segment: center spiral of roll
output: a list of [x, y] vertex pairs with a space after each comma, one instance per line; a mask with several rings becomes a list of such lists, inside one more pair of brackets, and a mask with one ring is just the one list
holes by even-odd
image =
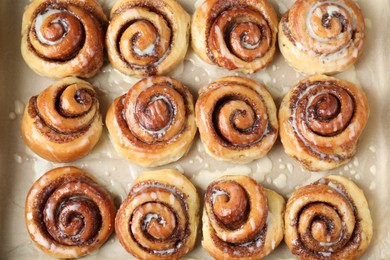
[[170, 255], [180, 248], [185, 239], [188, 222], [188, 216], [181, 197], [172, 190], [152, 184], [143, 184], [141, 189], [132, 194], [132, 214], [129, 223], [129, 228], [134, 239], [139, 246], [153, 254], [158, 255]]
[[299, 233], [303, 242], [306, 246], [312, 250], [319, 251], [329, 251], [328, 249], [339, 241], [343, 235], [345, 231], [342, 225], [342, 220], [338, 213], [332, 206], [320, 203], [318, 203], [306, 207], [301, 214], [300, 218], [299, 229]]
[[137, 87], [130, 90], [124, 101], [124, 113], [127, 124], [132, 132], [136, 135], [138, 139], [150, 144], [158, 142], [169, 141], [179, 134], [185, 124], [186, 114], [186, 104], [184, 99], [180, 90], [176, 89], [177, 86], [167, 82], [154, 82], [148, 85], [147, 80], [137, 83]]
[[229, 55], [229, 53], [247, 62], [251, 62], [263, 56], [268, 52], [272, 45], [272, 31], [267, 22], [264, 18], [261, 13], [253, 11], [249, 9], [233, 9], [222, 12], [215, 20], [211, 28], [209, 40], [208, 39], [211, 52], [220, 64], [221, 65], [225, 63], [232, 62], [231, 66], [234, 66], [234, 62]]
[[77, 258], [85, 255], [101, 246], [108, 238], [113, 231], [116, 211], [114, 203], [110, 194], [101, 187], [86, 173], [75, 167], [66, 166], [53, 169], [40, 177], [33, 185], [30, 190], [26, 199], [25, 214], [27, 228], [31, 237], [36, 244], [48, 254], [57, 258]]
[[215, 214], [220, 221], [229, 228], [233, 229], [239, 227], [246, 219], [246, 215], [248, 207], [248, 199], [244, 189], [236, 183], [232, 182], [223, 182], [214, 186], [213, 195], [213, 209]]
[[252, 180], [246, 177], [241, 177], [236, 180], [228, 180], [218, 181], [210, 185], [206, 192], [205, 202], [207, 213], [210, 219], [210, 222], [218, 238], [225, 242], [237, 244], [251, 242], [259, 236], [260, 232], [265, 227], [268, 211], [266, 197], [263, 189]]
[[310, 198], [306, 195], [294, 201], [294, 210], [289, 215], [297, 219], [296, 226], [296, 231], [294, 231], [294, 238], [308, 250], [315, 252], [329, 253], [336, 252], [343, 248], [350, 240], [353, 235], [355, 227], [355, 221], [354, 209], [346, 197], [338, 189], [334, 183], [329, 185], [310, 185], [303, 188], [298, 192], [301, 194], [310, 194]]
[[141, 66], [146, 66], [158, 62], [168, 50], [171, 34], [170, 30], [165, 20], [156, 15], [157, 28], [152, 22], [145, 20], [139, 20], [132, 23], [127, 27], [121, 36], [119, 42], [119, 48], [124, 59], [130, 64]]
[[[68, 190], [70, 186], [69, 185], [65, 185], [55, 191], [50, 197], [45, 205], [44, 211], [44, 218], [46, 227], [52, 238], [61, 244], [71, 246], [78, 245], [86, 243], [87, 244], [96, 236], [101, 227], [101, 216], [97, 205], [91, 200], [81, 196], [77, 196], [74, 189]], [[64, 192], [68, 195], [71, 194], [70, 197], [64, 197]], [[85, 188], [89, 188], [85, 185], [81, 184]]]
[[46, 59], [63, 62], [71, 59], [76, 56], [83, 47], [87, 38], [87, 33], [92, 33], [95, 35], [89, 35], [88, 37], [97, 37], [101, 33], [100, 29], [96, 28], [97, 21], [92, 17], [88, 11], [80, 7], [73, 5], [66, 6], [47, 6], [45, 9], [38, 13], [34, 20], [29, 39], [32, 46], [38, 54]]
[[85, 129], [92, 121], [98, 111], [98, 103], [96, 93], [93, 88], [84, 83], [76, 83], [63, 86], [54, 85], [44, 90], [37, 98], [36, 104], [38, 113], [45, 123], [53, 129], [55, 129], [60, 132], [67, 133], [73, 133]]
[[74, 56], [82, 46], [85, 39], [85, 32], [82, 24], [74, 14], [63, 10], [50, 9], [46, 9], [43, 13], [39, 13], [35, 21], [35, 32], [39, 41], [32, 41], [33, 45], [41, 55], [49, 59], [60, 60], [62, 61], [67, 60]]
[[[47, 204], [44, 212], [46, 220], [46, 227], [52, 237], [61, 244], [71, 246], [87, 243], [95, 237], [101, 226], [101, 217], [99, 213], [99, 210], [95, 204], [89, 199], [73, 197], [57, 205], [58, 207], [55, 212], [49, 212], [51, 206]], [[49, 214], [56, 214], [56, 220], [54, 220], [57, 224], [53, 223], [53, 219], [49, 218]]]
[[[230, 90], [221, 88], [221, 89], [215, 91], [215, 95], [214, 99], [217, 101], [215, 107], [212, 120], [216, 130], [222, 139], [230, 145], [237, 146], [247, 146], [261, 140], [268, 127], [267, 110], [263, 102], [257, 93], [253, 90], [240, 86], [231, 86]], [[235, 92], [235, 97], [230, 94]]]
[[[295, 121], [294, 126], [297, 127], [304, 138], [309, 141], [311, 140], [311, 135], [314, 134], [322, 136], [334, 136], [345, 130], [348, 126], [353, 116], [355, 105], [354, 99], [348, 91], [332, 83], [328, 82], [323, 83], [319, 82], [315, 82], [305, 90], [298, 98], [296, 104], [296, 110], [294, 114]], [[305, 131], [306, 126], [310, 131]]]
[[[246, 145], [254, 142], [260, 137], [255, 134], [249, 135], [245, 135], [246, 133], [250, 133], [257, 124], [257, 119], [255, 114], [251, 106], [244, 102], [240, 101], [232, 100], [234, 101], [229, 101], [222, 106], [217, 116], [218, 128], [224, 137], [230, 142], [237, 145]], [[240, 138], [243, 134], [247, 138]]]
[[[176, 229], [177, 221], [175, 214], [170, 207], [161, 203], [155, 203], [151, 202], [140, 206], [134, 211], [131, 226], [131, 230], [137, 242], [144, 247], [151, 250], [160, 251], [174, 248], [176, 241], [171, 237], [174, 237]], [[160, 242], [164, 241], [164, 243]]]
[[320, 2], [311, 0], [309, 1], [305, 1], [304, 5], [299, 5], [299, 8], [294, 6], [289, 17], [289, 23], [292, 36], [296, 39], [307, 49], [312, 50], [316, 53], [321, 54], [330, 54], [335, 53], [348, 46], [354, 39], [354, 35], [356, 28], [356, 11], [353, 3], [333, 1], [326, 1]]

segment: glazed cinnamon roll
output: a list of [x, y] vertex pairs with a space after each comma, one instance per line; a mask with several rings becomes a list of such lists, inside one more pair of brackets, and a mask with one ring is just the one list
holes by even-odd
[[287, 203], [285, 218], [285, 241], [292, 252], [301, 259], [355, 259], [363, 254], [370, 243], [372, 236], [372, 221], [366, 199], [362, 190], [355, 184], [347, 178], [340, 176], [329, 176], [309, 185], [301, 188], [294, 192]]
[[224, 176], [210, 184], [207, 189], [205, 196], [205, 202], [202, 220], [203, 224], [203, 236], [202, 245], [207, 251], [212, 256], [216, 259], [260, 259], [271, 253], [279, 244], [283, 237], [283, 217], [285, 206], [285, 202], [282, 196], [271, 190], [265, 189], [248, 176]]
[[275, 51], [277, 28], [278, 21], [276, 13], [270, 3], [266, 0], [223, 0], [205, 0], [203, 4], [195, 11], [193, 18], [191, 30], [192, 38], [192, 47], [197, 54], [206, 62], [220, 66], [230, 70], [235, 70], [247, 73], [253, 73], [263, 68], [269, 64], [273, 58]]
[[264, 87], [249, 79], [241, 77], [236, 76], [221, 78], [207, 85], [200, 90], [200, 95], [196, 104], [196, 119], [202, 141], [208, 154], [217, 159], [242, 163], [247, 163], [253, 160], [265, 156], [272, 147], [275, 142], [278, 135], [278, 124], [275, 104], [270, 94]]
[[137, 83], [124, 95], [116, 99], [107, 112], [106, 123], [114, 145], [119, 154], [130, 161], [146, 167], [153, 167], [170, 163], [179, 160], [188, 150], [195, 136], [196, 129], [193, 100], [192, 96], [188, 89], [175, 79], [163, 76], [155, 76], [141, 80]]
[[196, 189], [188, 179], [176, 170], [158, 170], [160, 171], [145, 172], [138, 176], [133, 185], [128, 196], [121, 206], [116, 217], [115, 224], [116, 233], [119, 240], [123, 247], [131, 254], [140, 259], [177, 259], [187, 254], [194, 246], [196, 238], [199, 219], [199, 200]]
[[171, 70], [183, 60], [187, 52], [189, 41], [190, 16], [185, 11], [176, 0], [120, 0], [116, 2], [111, 11], [111, 19], [106, 36], [106, 43], [109, 60], [114, 67], [123, 73], [130, 76], [160, 75], [165, 74]]
[[21, 134], [26, 144], [31, 150], [44, 159], [55, 162], [70, 162], [81, 158], [87, 155], [98, 142], [102, 132], [102, 121], [99, 109], [99, 102], [95, 90], [88, 82], [75, 78], [66, 78], [53, 84], [37, 96], [31, 97], [25, 109], [21, 125]]
[[34, 243], [44, 252], [52, 257], [61, 258], [77, 258], [85, 255], [102, 246], [114, 229], [114, 224], [116, 209], [110, 194], [97, 184], [93, 180], [88, 174], [75, 167], [61, 167], [49, 171], [36, 181], [31, 188], [27, 196], [25, 208], [25, 219], [28, 232]]
[[280, 131], [280, 137], [286, 152], [288, 154], [301, 163], [307, 169], [311, 171], [323, 171], [333, 169], [349, 162], [356, 152], [356, 148], [358, 140], [364, 130], [369, 114], [369, 107], [367, 99], [362, 89], [349, 82], [321, 75], [316, 75], [304, 80], [300, 82], [284, 97], [279, 111]]
[[23, 57], [30, 68], [42, 76], [48, 77], [59, 78], [71, 76], [76, 76], [88, 78], [94, 76], [103, 64], [104, 30], [107, 20], [102, 8], [96, 0], [87, 0], [83, 1], [75, 0], [33, 0], [24, 12], [22, 28], [22, 40], [21, 49]]
[[297, 0], [293, 5], [289, 11], [284, 14], [279, 24], [279, 46], [282, 53], [286, 60], [294, 69], [307, 74], [325, 73], [326, 74], [338, 72], [345, 70], [357, 61], [361, 54], [365, 43], [365, 27], [364, 18], [358, 5], [353, 0], [331, 0], [327, 1], [313, 0]]

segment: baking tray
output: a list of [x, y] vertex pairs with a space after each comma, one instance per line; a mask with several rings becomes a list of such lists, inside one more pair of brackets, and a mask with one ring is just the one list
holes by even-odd
[[[215, 161], [206, 155], [198, 135], [188, 155], [178, 162], [159, 168], [177, 168], [190, 178], [197, 187], [201, 196], [206, 186], [214, 179], [225, 174], [244, 174], [253, 177], [266, 187], [276, 190], [287, 198], [297, 187], [314, 181], [327, 174], [341, 174], [354, 180], [364, 191], [367, 196], [373, 219], [374, 235], [371, 245], [362, 259], [390, 259], [390, 194], [389, 190], [390, 182], [386, 169], [389, 169], [390, 125], [390, 106], [388, 101], [390, 96], [390, 29], [390, 2], [386, 0], [364, 1], [358, 1], [366, 18], [367, 34], [367, 44], [362, 56], [354, 67], [336, 76], [356, 83], [362, 86], [367, 94], [371, 109], [371, 114], [366, 128], [359, 142], [357, 154], [350, 164], [329, 172], [313, 173], [305, 171], [285, 154], [279, 140], [267, 156], [248, 165], [237, 165]], [[54, 164], [39, 158], [26, 148], [19, 133], [19, 128], [24, 106], [30, 96], [35, 95], [55, 81], [37, 75], [26, 66], [20, 54], [20, 31], [23, 11], [29, 1], [1, 0], [0, 5], [0, 146], [0, 259], [47, 259], [48, 257], [39, 251], [30, 240], [24, 224], [24, 203], [27, 192], [34, 181], [46, 171], [65, 164]], [[118, 206], [125, 197], [137, 175], [145, 169], [129, 163], [117, 155], [109, 140], [107, 129], [103, 135], [97, 146], [89, 156], [73, 163], [67, 164], [77, 166], [92, 174], [99, 183], [112, 193]], [[243, 75], [204, 63], [190, 49], [185, 59], [170, 75], [182, 81], [191, 91], [196, 99], [198, 89], [205, 84], [226, 75]], [[289, 88], [303, 78], [285, 63], [278, 51], [273, 62], [265, 69], [248, 77], [265, 85], [279, 105], [282, 98]], [[103, 116], [113, 99], [127, 91], [138, 79], [122, 75], [105, 62], [101, 72], [90, 81], [98, 90]], [[123, 259], [131, 257], [120, 245], [113, 234], [102, 248], [92, 253], [83, 259]], [[267, 259], [295, 259], [283, 242]], [[201, 236], [198, 236], [197, 247], [185, 258], [200, 259], [211, 259], [200, 245]], [[287, 10], [292, 4], [293, 0], [271, 0], [279, 15]], [[181, 3], [190, 14], [202, 1], [180, 0]], [[115, 0], [101, 0], [107, 14]]]

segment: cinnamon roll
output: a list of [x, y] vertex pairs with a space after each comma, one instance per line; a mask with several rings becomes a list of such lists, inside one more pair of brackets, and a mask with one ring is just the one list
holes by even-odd
[[245, 176], [224, 176], [210, 184], [207, 189], [205, 196], [205, 202], [202, 220], [203, 224], [203, 236], [202, 245], [207, 251], [212, 256], [216, 259], [260, 259], [271, 253], [279, 244], [283, 237], [283, 217], [285, 206], [285, 202], [282, 196], [271, 190], [265, 189], [255, 181], [249, 177]]
[[297, 256], [301, 259], [355, 259], [363, 254], [369, 245], [372, 237], [372, 221], [366, 199], [362, 190], [350, 180], [341, 176], [329, 176], [309, 185], [301, 188], [294, 192], [288, 201], [285, 216], [285, 241], [293, 254]]
[[345, 70], [357, 61], [361, 54], [365, 43], [365, 26], [363, 14], [357, 4], [351, 0], [330, 0], [326, 1], [314, 0], [296, 0], [290, 10], [283, 15], [279, 25], [279, 46], [282, 53], [286, 60], [294, 69], [307, 74], [325, 73], [326, 74], [339, 72]]
[[219, 79], [207, 85], [200, 90], [200, 95], [196, 104], [196, 119], [202, 141], [208, 154], [217, 159], [242, 163], [247, 163], [253, 160], [265, 156], [272, 147], [276, 140], [278, 135], [278, 124], [275, 104], [270, 94], [264, 87], [252, 80], [246, 78], [235, 76], [230, 76]]
[[106, 122], [113, 144], [120, 155], [130, 161], [145, 167], [153, 167], [170, 163], [179, 160], [188, 150], [196, 133], [196, 129], [193, 100], [192, 96], [188, 89], [177, 80], [173, 78], [162, 76], [153, 76], [139, 81], [124, 95], [117, 98], [110, 107], [107, 113]]
[[273, 58], [275, 52], [276, 38], [278, 22], [277, 16], [271, 4], [266, 0], [223, 0], [205, 0], [201, 6], [194, 13], [191, 30], [192, 38], [192, 47], [197, 54], [206, 62], [220, 66], [230, 70], [235, 70], [247, 73], [253, 73], [263, 68], [269, 64]]
[[114, 229], [114, 225], [116, 209], [110, 194], [97, 184], [93, 180], [88, 174], [75, 167], [60, 167], [52, 170], [46, 173], [33, 184], [27, 196], [25, 208], [25, 219], [28, 232], [34, 243], [44, 252], [52, 257], [61, 258], [77, 258], [85, 255], [102, 246]]
[[110, 62], [117, 69], [123, 73], [130, 76], [160, 75], [165, 74], [171, 70], [183, 60], [188, 49], [189, 39], [190, 15], [184, 10], [176, 0], [120, 0], [116, 2], [111, 11], [111, 19], [106, 36], [106, 45]]
[[281, 140], [287, 154], [288, 154], [298, 161], [307, 169], [311, 171], [323, 171], [333, 169], [349, 162], [356, 152], [356, 148], [358, 140], [364, 130], [369, 114], [369, 107], [367, 99], [362, 89], [349, 82], [321, 75], [316, 75], [302, 81], [292, 88], [284, 98], [279, 111], [280, 131]]
[[37, 96], [31, 97], [25, 109], [21, 125], [21, 133], [25, 143], [31, 150], [44, 159], [55, 162], [70, 162], [81, 158], [87, 155], [98, 142], [102, 132], [102, 121], [99, 109], [99, 102], [95, 90], [88, 82], [75, 78], [66, 78], [53, 84]]
[[176, 170], [158, 170], [160, 171], [145, 172], [138, 176], [133, 185], [128, 196], [121, 206], [116, 217], [115, 224], [116, 233], [119, 240], [123, 247], [131, 254], [140, 259], [177, 259], [187, 254], [194, 246], [196, 238], [199, 219], [199, 200], [196, 189], [188, 179]]
[[103, 64], [104, 52], [104, 27], [106, 26], [107, 20], [102, 8], [96, 0], [33, 0], [24, 12], [22, 28], [22, 40], [21, 49], [23, 57], [29, 67], [41, 76], [59, 78], [74, 76], [89, 78], [95, 75]]

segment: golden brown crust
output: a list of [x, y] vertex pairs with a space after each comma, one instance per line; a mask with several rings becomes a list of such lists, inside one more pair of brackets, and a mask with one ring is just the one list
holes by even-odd
[[95, 75], [103, 64], [104, 30], [107, 20], [102, 8], [97, 1], [93, 0], [80, 1], [74, 0], [35, 0], [29, 5], [24, 13], [22, 28], [22, 40], [21, 49], [23, 57], [29, 67], [41, 76], [59, 78], [74, 76], [89, 78]]
[[348, 179], [341, 176], [328, 176], [310, 185], [301, 188], [294, 192], [287, 203], [285, 218], [285, 241], [293, 254], [297, 255], [301, 259], [356, 259], [364, 253], [370, 243], [372, 236], [372, 221], [366, 199], [361, 189]]
[[351, 0], [335, 0], [329, 1], [307, 0], [297, 0], [293, 5], [289, 11], [284, 14], [279, 24], [279, 46], [282, 53], [286, 60], [294, 69], [307, 74], [313, 74], [320, 73], [329, 74], [339, 72], [345, 70], [357, 61], [361, 54], [365, 43], [365, 29], [364, 18], [357, 4]]
[[203, 214], [203, 236], [202, 245], [210, 255], [217, 259], [260, 259], [271, 253], [279, 244], [283, 237], [283, 218], [285, 201], [280, 195], [273, 191], [265, 189], [248, 176], [224, 176], [210, 184], [206, 190], [205, 199], [205, 204]]
[[188, 48], [189, 40], [190, 17], [177, 1], [173, 0], [120, 0], [116, 2], [111, 11], [111, 19], [106, 36], [106, 46], [110, 62], [113, 66], [126, 75], [137, 76], [163, 75], [170, 71], [184, 59]]
[[335, 168], [348, 162], [355, 154], [358, 140], [363, 131], [369, 116], [369, 109], [368, 102], [363, 90], [351, 83], [334, 78], [321, 75], [316, 75], [304, 80], [300, 82], [284, 97], [279, 111], [280, 133], [281, 140], [285, 149], [286, 153], [293, 157], [302, 164], [307, 169], [313, 171], [323, 171]]
[[183, 175], [175, 170], [158, 170], [160, 171], [145, 172], [140, 175], [135, 181], [126, 199], [122, 204], [118, 212], [115, 222], [116, 233], [121, 244], [131, 254], [140, 259], [177, 259], [185, 255], [192, 250], [195, 244], [199, 219], [199, 200], [196, 189], [190, 181]]
[[25, 220], [28, 232], [34, 243], [44, 252], [52, 257], [61, 258], [77, 258], [85, 255], [102, 246], [114, 229], [114, 224], [116, 209], [110, 194], [93, 181], [91, 177], [81, 170], [75, 167], [61, 167], [51, 170], [45, 174], [34, 183], [29, 192], [26, 199], [25, 212]]
[[247, 73], [252, 73], [261, 69], [268, 65], [271, 61], [275, 52], [277, 28], [278, 21], [277, 16], [272, 6], [267, 0], [251, 0], [247, 1], [239, 0], [206, 0], [194, 13], [191, 30], [192, 40], [192, 47], [197, 54], [205, 61], [231, 70], [235, 70]]
[[146, 167], [153, 167], [166, 164], [180, 159], [188, 150], [196, 133], [193, 99], [188, 89], [175, 79], [163, 76], [154, 76], [141, 80], [132, 87], [127, 94], [116, 99], [107, 112], [106, 123], [113, 143], [118, 153], [122, 156], [130, 161]]
[[99, 103], [96, 92], [88, 82], [75, 78], [65, 78], [53, 84], [37, 96], [31, 97], [25, 109], [21, 125], [21, 133], [26, 145], [38, 155], [47, 160], [55, 162], [70, 162], [81, 158], [87, 155], [98, 142], [102, 132], [102, 121], [99, 109]]
[[278, 133], [278, 124], [275, 105], [271, 95], [264, 87], [252, 80], [246, 78], [235, 76], [230, 76], [219, 79], [207, 85], [200, 90], [200, 95], [196, 104], [196, 119], [202, 141], [205, 146], [208, 153], [215, 158], [220, 160], [231, 161], [242, 163], [247, 163], [253, 160], [265, 156], [272, 147], [276, 140]]

